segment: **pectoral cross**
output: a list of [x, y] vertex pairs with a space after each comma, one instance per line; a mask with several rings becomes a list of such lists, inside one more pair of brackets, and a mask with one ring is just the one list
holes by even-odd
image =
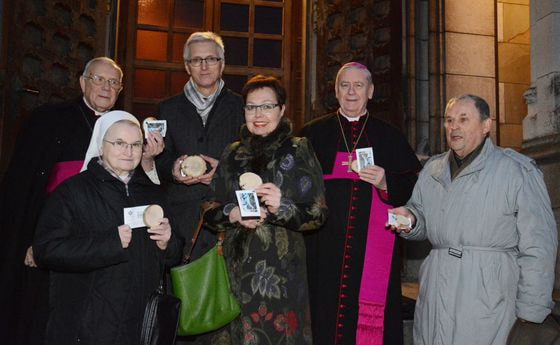
[[343, 162], [342, 163], [343, 166], [347, 166], [347, 172], [352, 172], [352, 167], [351, 169], [352, 161], [352, 153], [348, 154], [348, 160]]

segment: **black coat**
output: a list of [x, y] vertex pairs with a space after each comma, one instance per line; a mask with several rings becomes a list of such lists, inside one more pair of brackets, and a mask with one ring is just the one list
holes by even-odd
[[[183, 93], [163, 101], [159, 106], [159, 119], [167, 120], [167, 133], [165, 139], [165, 148], [162, 154], [156, 158], [156, 162], [158, 173], [163, 180], [170, 203], [170, 212], [178, 223], [179, 235], [185, 239], [185, 243], [189, 242], [199, 217], [200, 204], [209, 192], [209, 187], [203, 184], [185, 185], [174, 182], [172, 174], [173, 164], [178, 157], [185, 154], [190, 155], [203, 154], [218, 159], [227, 145], [239, 138], [239, 131], [244, 122], [243, 102], [240, 96], [225, 88], [218, 97], [209, 115], [205, 127], [195, 107]], [[202, 232], [201, 237], [198, 241], [194, 257], [198, 257], [200, 253], [210, 246], [212, 239], [208, 238], [206, 232]]]
[[88, 147], [93, 126], [97, 118], [80, 97], [66, 103], [45, 105], [34, 110], [27, 122], [23, 124], [18, 136], [11, 161], [0, 185], [0, 234], [3, 239], [0, 243], [0, 275], [2, 279], [0, 286], [0, 333], [7, 344], [41, 344], [46, 323], [47, 305], [48, 275], [45, 270], [24, 267], [25, 250], [31, 245], [38, 217], [48, 196], [46, 189], [49, 177], [56, 163], [65, 161], [82, 160]]
[[[383, 195], [368, 183], [360, 180], [334, 179], [325, 181], [326, 197], [329, 213], [327, 221], [318, 231], [306, 234], [307, 257], [311, 312], [314, 344], [318, 345], [343, 344], [355, 344], [359, 305], [359, 294], [366, 248], [372, 193], [378, 193], [383, 203], [394, 206], [403, 205], [409, 198], [421, 167], [413, 151], [402, 134], [394, 128], [370, 115], [366, 125], [364, 116], [353, 125], [342, 116], [340, 124], [335, 113], [313, 120], [302, 129], [302, 135], [309, 139], [321, 164], [324, 174], [331, 174], [337, 152], [348, 152], [341, 132], [341, 125], [345, 130], [345, 137], [352, 142], [358, 141], [358, 148], [372, 146], [375, 164], [384, 168], [388, 191], [388, 195]], [[400, 268], [395, 244], [391, 261], [384, 315], [384, 345], [403, 344], [401, 309]], [[361, 126], [365, 126], [362, 136], [358, 136]], [[343, 315], [338, 313], [344, 309]]]
[[176, 264], [180, 257], [180, 242], [173, 234], [166, 252], [161, 251], [149, 237], [145, 227], [133, 229], [132, 240], [127, 250], [122, 248], [117, 228], [124, 223], [123, 208], [153, 204], [163, 205], [164, 196], [159, 186], [152, 184], [141, 168], [137, 169], [127, 185], [110, 174], [94, 159], [88, 164], [88, 170], [66, 181], [57, 188], [49, 199], [38, 222], [34, 245], [36, 259], [51, 271], [50, 313], [45, 344], [75, 344], [79, 338], [80, 344], [138, 344], [141, 325], [146, 299], [156, 288], [160, 278], [160, 264], [163, 259], [168, 264]]

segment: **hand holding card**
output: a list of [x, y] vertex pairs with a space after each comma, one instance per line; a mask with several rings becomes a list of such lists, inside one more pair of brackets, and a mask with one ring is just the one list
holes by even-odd
[[156, 118], [152, 117], [147, 117], [143, 122], [143, 126], [145, 137], [146, 138], [148, 137], [148, 133], [152, 132], [153, 131], [157, 131], [162, 135], [160, 136], [165, 137], [166, 133], [166, 128], [167, 124], [166, 120], [157, 120]]
[[374, 164], [374, 158], [373, 151], [372, 147], [368, 147], [364, 148], [356, 149], [357, 173], [358, 172], [360, 171], [364, 168], [375, 165]]
[[387, 224], [394, 227], [399, 228], [410, 228], [412, 224], [410, 218], [400, 215], [389, 212], [388, 213], [388, 219]]

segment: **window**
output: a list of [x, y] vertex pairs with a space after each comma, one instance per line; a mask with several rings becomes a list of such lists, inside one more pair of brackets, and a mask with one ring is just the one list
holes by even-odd
[[294, 40], [289, 33], [291, 25], [292, 0], [278, 1], [228, 0], [139, 0], [128, 2], [128, 13], [133, 15], [126, 26], [126, 47], [120, 47], [121, 56], [126, 56], [125, 66], [125, 83], [124, 98], [125, 108], [140, 117], [153, 115], [160, 100], [181, 92], [189, 76], [184, 69], [182, 55], [183, 45], [190, 34], [196, 31], [213, 31], [222, 36], [226, 50], [226, 66], [223, 76], [227, 86], [235, 91], [239, 92], [249, 76], [259, 73], [271, 74], [281, 79], [289, 91], [291, 78], [290, 71], [290, 53], [286, 49], [294, 44]]

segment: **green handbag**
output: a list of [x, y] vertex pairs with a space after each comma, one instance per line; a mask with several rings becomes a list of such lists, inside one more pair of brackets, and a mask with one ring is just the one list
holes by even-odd
[[178, 330], [177, 334], [181, 336], [201, 334], [214, 330], [226, 325], [238, 316], [240, 312], [240, 308], [230, 289], [229, 278], [221, 246], [224, 234], [220, 232], [218, 243], [208, 252], [196, 260], [189, 263], [191, 254], [199, 234], [202, 223], [202, 215], [194, 235], [191, 248], [185, 260], [187, 263], [171, 269], [171, 278], [174, 295], [181, 300]]

